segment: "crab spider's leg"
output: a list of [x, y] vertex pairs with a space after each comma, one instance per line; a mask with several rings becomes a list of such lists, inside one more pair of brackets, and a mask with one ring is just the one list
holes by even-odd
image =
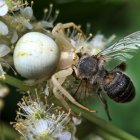
[[66, 80], [67, 76], [71, 74], [72, 73], [68, 73], [71, 71], [66, 71], [66, 73], [65, 74], [61, 74], [64, 72], [62, 70], [62, 73], [57, 73], [55, 76], [55, 77], [60, 84], [61, 86], [65, 80]]
[[58, 75], [63, 77], [67, 77], [67, 76], [72, 74], [73, 70], [72, 68], [67, 68], [69, 69], [62, 70], [54, 74], [51, 79], [53, 83], [53, 85], [59, 89], [62, 95], [63, 95], [70, 101], [77, 106], [87, 111], [92, 112], [96, 112], [96, 110], [91, 110], [88, 108], [82, 105], [75, 100], [69, 93], [69, 92], [64, 89], [58, 81], [56, 77], [58, 77]]
[[53, 93], [56, 98], [60, 101], [61, 101], [62, 104], [68, 111], [70, 108], [68, 104], [65, 100], [63, 96], [61, 95], [59, 90], [55, 87], [54, 89], [53, 87]]
[[[56, 87], [54, 87], [53, 90], [53, 92], [56, 98], [60, 101], [61, 101], [61, 102], [66, 109], [69, 110], [70, 108], [68, 104], [64, 99], [64, 98], [61, 94], [58, 88]], [[56, 75], [58, 77], [55, 77], [58, 81], [60, 84], [61, 86], [67, 77], [67, 75], [70, 75], [72, 73], [70, 71], [66, 71], [68, 72], [64, 74], [66, 75], [61, 75], [63, 74], [59, 73]], [[69, 74], [69, 72], [70, 72], [70, 73]]]
[[[70, 108], [68, 104], [65, 100], [63, 96], [62, 97], [61, 93], [57, 87], [54, 87], [53, 90], [54, 95], [60, 102], [61, 100], [62, 105], [67, 109], [65, 110], [68, 110], [69, 112]], [[61, 73], [57, 75], [56, 79], [57, 79], [61, 86], [67, 77], [67, 75], [70, 75], [71, 72], [69, 71], [67, 71], [68, 73], [64, 73], [66, 74], [62, 76]], [[69, 73], [69, 72], [70, 72], [70, 73]]]
[[65, 29], [72, 27], [78, 31], [81, 35], [84, 35], [83, 31], [79, 28], [81, 27], [76, 25], [75, 24], [71, 22], [69, 23], [64, 24], [60, 23], [55, 26], [52, 31], [52, 35], [54, 36], [55, 41], [59, 47], [60, 47], [61, 51], [68, 51], [75, 50], [75, 48], [70, 42], [70, 41], [65, 34]]
[[83, 34], [83, 31], [79, 28], [81, 27], [77, 25], [72, 22], [68, 23], [66, 23], [64, 24], [60, 23], [55, 26], [52, 31], [52, 33], [57, 33], [62, 30], [63, 32], [64, 29], [72, 27], [76, 29], [81, 33]]

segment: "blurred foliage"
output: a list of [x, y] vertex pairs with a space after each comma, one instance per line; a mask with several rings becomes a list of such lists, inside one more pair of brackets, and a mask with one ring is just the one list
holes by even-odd
[[[89, 23], [91, 24], [91, 32], [94, 34], [100, 31], [102, 33], [107, 37], [115, 33], [117, 36], [117, 40], [124, 36], [136, 31], [140, 30], [140, 1], [138, 0], [103, 0], [105, 1], [99, 0], [44, 0], [35, 0], [35, 3], [33, 7], [35, 9], [34, 11], [37, 18], [40, 19], [43, 17], [43, 9], [49, 6], [50, 2], [54, 4], [54, 9], [60, 9], [60, 14], [56, 22], [60, 22], [64, 23], [69, 22], [74, 22], [82, 25], [82, 29], [86, 30], [86, 24]], [[130, 76], [136, 88], [136, 95], [135, 99], [131, 102], [126, 104], [120, 104], [112, 102], [107, 96], [110, 112], [113, 120], [112, 123], [113, 124], [136, 136], [140, 138], [140, 111], [139, 107], [140, 103], [140, 85], [139, 87], [140, 81], [140, 49], [132, 60], [127, 61], [128, 67], [126, 73]], [[5, 107], [2, 113], [2, 120], [8, 123], [14, 120], [17, 101], [22, 97], [13, 89], [11, 89], [11, 94], [6, 97], [5, 102]], [[92, 99], [86, 100], [86, 105], [91, 105], [94, 109], [98, 110], [97, 115], [107, 120], [106, 114], [103, 108], [97, 98], [93, 97]]]

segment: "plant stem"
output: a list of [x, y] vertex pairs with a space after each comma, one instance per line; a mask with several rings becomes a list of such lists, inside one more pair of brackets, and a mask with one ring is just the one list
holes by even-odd
[[32, 93], [36, 92], [35, 91], [35, 87], [26, 85], [24, 82], [18, 79], [8, 75], [5, 75], [5, 79], [3, 80], [4, 79], [0, 79], [0, 81], [6, 83], [19, 89], [23, 91], [27, 91], [26, 92], [28, 91]]
[[106, 140], [120, 140], [120, 138], [116, 138], [118, 137], [112, 135], [109, 133], [98, 127], [94, 127], [93, 130], [94, 133], [100, 136]]
[[[85, 118], [91, 122], [92, 122], [96, 129], [98, 134], [99, 136], [99, 134], [104, 135], [105, 138], [105, 133], [109, 133], [113, 136], [119, 139], [124, 140], [138, 140], [138, 138], [135, 138], [137, 137], [131, 135], [124, 131], [114, 126], [109, 122], [107, 122], [95, 116], [95, 114], [90, 112], [85, 111], [71, 104], [70, 106], [75, 113], [79, 114], [79, 113]], [[6, 79], [4, 80], [0, 79], [0, 81], [4, 82], [15, 87], [20, 89], [21, 90], [25, 91], [29, 91], [33, 93], [35, 92], [35, 87], [30, 87], [20, 80], [8, 75], [6, 75]]]
[[77, 128], [77, 130], [80, 130], [76, 132], [78, 133], [77, 134], [78, 138], [83, 140], [87, 138], [88, 135], [88, 138], [91, 134], [91, 138], [92, 136], [93, 138], [95, 133], [96, 135], [102, 137], [100, 138], [104, 138], [104, 140], [120, 140], [120, 138], [116, 138], [116, 136], [114, 136], [106, 131], [105, 131], [92, 123], [91, 122], [87, 120], [83, 120], [82, 123], [83, 124], [80, 124]]
[[99, 118], [100, 117], [96, 117], [93, 113], [90, 113], [81, 109], [80, 109], [77, 107], [73, 105], [70, 105], [73, 111], [77, 113], [82, 113], [80, 114], [88, 120], [92, 122], [93, 122], [96, 127], [108, 132], [109, 133], [110, 133], [118, 138], [122, 140], [138, 140], [138, 138], [135, 138], [137, 137], [130, 135], [132, 134], [129, 134], [126, 132], [112, 125], [111, 123]]

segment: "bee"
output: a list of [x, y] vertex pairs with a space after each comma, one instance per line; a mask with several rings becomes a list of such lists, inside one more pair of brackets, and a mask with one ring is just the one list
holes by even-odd
[[[61, 47], [61, 53], [60, 62], [58, 66], [59, 70], [52, 75], [50, 81], [53, 86], [52, 90], [56, 98], [60, 100], [63, 105], [67, 110], [70, 108], [65, 99], [67, 99], [72, 103], [82, 109], [91, 112], [96, 112], [96, 110], [86, 107], [80, 104], [74, 96], [75, 95], [81, 99], [85, 99], [90, 94], [89, 89], [95, 90], [102, 104], [103, 104], [109, 120], [111, 120], [111, 116], [110, 116], [107, 102], [102, 93], [106, 93], [110, 98], [117, 102], [125, 103], [130, 101], [134, 98], [135, 94], [135, 88], [130, 78], [123, 72], [126, 68], [125, 61], [133, 57], [132, 53], [137, 51], [140, 46], [140, 30], [127, 36], [117, 42], [109, 47], [104, 49], [97, 53], [94, 50], [97, 48], [93, 48], [79, 44], [78, 45], [75, 43], [75, 39], [80, 38], [78, 42], [82, 42], [86, 41], [85, 36], [80, 27], [72, 23], [67, 23], [65, 24], [59, 24], [54, 28], [52, 32], [56, 39], [55, 40]], [[65, 29], [72, 27], [77, 30], [76, 35], [69, 38], [65, 36]], [[112, 69], [108, 69], [108, 65], [113, 61], [114, 66]], [[78, 82], [74, 80], [77, 79], [79, 84], [80, 83], [76, 90], [74, 95], [72, 95]], [[80, 88], [83, 92], [78, 92]], [[62, 41], [65, 42], [66, 43], [62, 43]], [[75, 34], [75, 29], [74, 32]]]
[[[75, 73], [75, 77], [80, 80], [85, 82], [92, 87], [99, 87], [96, 89], [98, 97], [103, 104], [109, 119], [110, 121], [111, 119], [110, 114], [109, 114], [107, 102], [106, 100], [101, 93], [104, 92], [112, 99], [117, 102], [124, 103], [131, 101], [134, 98], [135, 94], [135, 88], [130, 78], [125, 74], [122, 72], [126, 69], [125, 61], [133, 57], [132, 53], [139, 49], [140, 45], [140, 31], [139, 31], [125, 37], [111, 46], [103, 50], [102, 51], [95, 55], [90, 56], [87, 54], [79, 54], [79, 60], [77, 64], [74, 68]], [[108, 70], [107, 65], [109, 62], [113, 61], [117, 62], [115, 66], [112, 70]]]

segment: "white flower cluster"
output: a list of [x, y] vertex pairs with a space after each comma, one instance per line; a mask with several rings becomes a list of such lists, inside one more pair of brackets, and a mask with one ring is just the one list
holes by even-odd
[[9, 10], [11, 12], [19, 10], [21, 7], [28, 4], [26, 0], [24, 4], [23, 1], [19, 0], [0, 0], [0, 16], [5, 16], [8, 12]]
[[67, 34], [66, 34], [69, 38], [72, 45], [76, 48], [76, 52], [79, 53], [77, 52], [82, 52], [82, 54], [86, 53], [90, 55], [95, 55], [105, 48], [113, 39], [114, 41], [115, 35], [110, 36], [112, 37], [106, 38], [105, 37], [103, 34], [99, 34], [99, 33], [94, 36], [90, 33], [88, 37], [86, 37], [86, 36], [82, 34], [77, 32], [74, 30], [71, 32], [68, 30]]
[[[45, 97], [43, 102], [38, 96], [38, 95], [35, 97], [28, 96], [22, 98], [22, 102], [21, 102], [17, 105], [19, 106], [19, 110], [17, 113], [16, 122], [12, 124], [18, 132], [26, 139], [33, 140], [56, 140], [54, 139], [63, 140], [76, 140], [75, 133], [76, 128], [75, 128], [74, 124], [70, 118], [70, 111], [67, 113], [63, 111], [62, 111], [61, 107], [54, 107], [54, 104], [50, 105], [45, 101]], [[77, 122], [80, 120], [76, 121]]]

